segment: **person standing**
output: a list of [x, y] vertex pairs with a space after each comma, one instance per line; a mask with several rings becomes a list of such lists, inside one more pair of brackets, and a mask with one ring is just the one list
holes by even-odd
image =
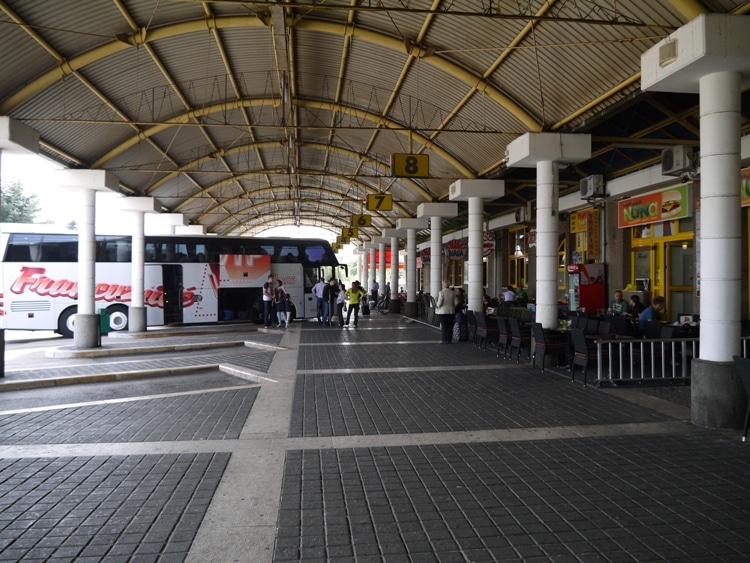
[[323, 324], [326, 326], [331, 326], [333, 314], [335, 310], [335, 307], [338, 290], [337, 282], [335, 278], [331, 278], [323, 290]]
[[338, 327], [344, 327], [344, 322], [343, 313], [345, 309], [346, 292], [345, 283], [339, 283], [338, 288], [338, 292], [336, 302], [336, 315], [338, 322]]
[[377, 300], [378, 296], [379, 286], [378, 282], [374, 279], [370, 287], [370, 301], [375, 305], [377, 305]]
[[360, 285], [359, 281], [354, 281], [350, 289], [346, 291], [346, 297], [349, 303], [345, 325], [349, 325], [352, 312], [354, 312], [354, 323], [353, 325], [356, 329], [358, 322], [358, 315], [360, 306], [360, 302], [363, 297], [366, 297], [366, 292]]
[[287, 319], [285, 297], [286, 293], [283, 287], [283, 283], [280, 279], [276, 281], [277, 285], [274, 295], [274, 302], [276, 310], [277, 320], [278, 322], [276, 326], [278, 329], [283, 324], [288, 325]]
[[504, 302], [511, 303], [515, 303], [516, 299], [516, 295], [513, 289], [513, 286], [508, 285], [510, 286], [507, 286], [506, 290], [503, 294], [503, 298]]
[[285, 328], [289, 328], [289, 324], [293, 319], [293, 303], [290, 294], [286, 293], [284, 295], [284, 309], [286, 314], [285, 323]]
[[438, 295], [436, 303], [436, 313], [439, 318], [441, 329], [441, 343], [450, 344], [453, 336], [453, 326], [455, 318], [454, 292], [450, 289], [448, 281], [443, 281], [441, 290]]
[[326, 285], [324, 279], [320, 278], [318, 282], [313, 286], [312, 291], [313, 295], [316, 297], [317, 307], [317, 319], [319, 323], [322, 323], [323, 309], [323, 291]]
[[263, 303], [263, 322], [265, 328], [269, 328], [271, 321], [271, 311], [274, 298], [274, 275], [269, 275], [266, 282], [263, 286], [263, 293], [262, 297]]

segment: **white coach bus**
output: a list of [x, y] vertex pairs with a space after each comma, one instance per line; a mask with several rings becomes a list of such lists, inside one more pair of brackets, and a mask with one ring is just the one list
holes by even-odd
[[[311, 292], [312, 286], [322, 277], [339, 277], [339, 263], [329, 243], [321, 239], [161, 235], [145, 237], [144, 298], [148, 326], [244, 321], [259, 322], [262, 314], [262, 286], [270, 273], [281, 279], [295, 306], [297, 318], [315, 318], [317, 302]], [[38, 225], [4, 224], [0, 226], [0, 255], [2, 259], [0, 307], [4, 328], [11, 330], [53, 330], [68, 338], [73, 335], [73, 315], [77, 312], [78, 236], [75, 232], [42, 232], [46, 227]], [[96, 309], [107, 309], [111, 331], [127, 330], [129, 305], [131, 301], [131, 236], [96, 235], [95, 295]]]

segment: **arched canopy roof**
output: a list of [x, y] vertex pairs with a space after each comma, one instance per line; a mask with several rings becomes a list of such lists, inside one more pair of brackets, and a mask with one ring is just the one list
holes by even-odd
[[[487, 207], [497, 214], [536, 198], [532, 171], [505, 170], [503, 161], [507, 144], [524, 133], [537, 131], [582, 132], [593, 134], [593, 158], [561, 171], [561, 193], [576, 188], [580, 178], [596, 173], [609, 179], [658, 162], [664, 145], [698, 143], [697, 96], [640, 93], [640, 54], [702, 12], [748, 13], [747, 1], [551, 0], [526, 2], [467, 0], [461, 2], [380, 0], [285, 1], [112, 0], [59, 2], [8, 0], [0, 4], [0, 113], [21, 120], [40, 133], [43, 153], [68, 166], [107, 169], [118, 176], [122, 194], [155, 196], [166, 211], [175, 211], [219, 234], [255, 234], [273, 225], [320, 225], [337, 235], [354, 214], [361, 214], [366, 194], [391, 193], [394, 209], [373, 214], [373, 228], [362, 230], [369, 237], [415, 213], [419, 203], [446, 200], [450, 184], [460, 178], [506, 178], [506, 195]], [[428, 177], [391, 177], [390, 156], [401, 153], [429, 155]]]

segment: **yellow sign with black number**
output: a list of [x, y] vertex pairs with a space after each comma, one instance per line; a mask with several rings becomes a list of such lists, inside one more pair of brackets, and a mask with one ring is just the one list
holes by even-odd
[[371, 215], [353, 215], [351, 225], [354, 227], [371, 227]]
[[429, 154], [424, 154], [395, 153], [391, 155], [390, 159], [391, 169], [391, 176], [396, 177], [420, 177], [425, 178], [429, 177]]
[[350, 239], [359, 237], [358, 228], [352, 227], [348, 227], [350, 228], [342, 228], [342, 236]]
[[393, 200], [391, 194], [367, 194], [366, 207], [368, 211], [392, 211], [393, 207]]
[[336, 243], [332, 243], [331, 246], [334, 252], [337, 253], [342, 247], [340, 244]]
[[341, 245], [344, 245], [349, 243], [350, 241], [348, 237], [343, 236], [339, 235], [338, 237], [337, 235], [337, 243]]

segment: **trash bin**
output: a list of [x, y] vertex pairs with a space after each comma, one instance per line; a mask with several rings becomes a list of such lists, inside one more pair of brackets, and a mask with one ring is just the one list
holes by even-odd
[[107, 334], [111, 331], [110, 322], [110, 318], [108, 313], [106, 309], [99, 309], [98, 314], [99, 312], [99, 320], [100, 334]]

